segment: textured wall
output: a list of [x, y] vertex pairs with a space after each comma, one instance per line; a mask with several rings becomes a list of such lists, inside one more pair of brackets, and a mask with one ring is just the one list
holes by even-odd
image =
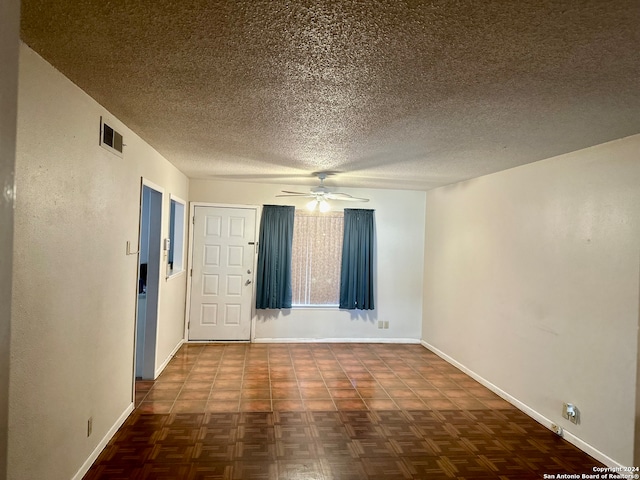
[[0, 250], [0, 322], [0, 478], [6, 478], [7, 426], [9, 374], [9, 360], [11, 308], [11, 284], [14, 194], [14, 175], [17, 97], [18, 55], [19, 0], [0, 0], [0, 74]]
[[[332, 202], [334, 207], [363, 208], [375, 209], [377, 253], [377, 287], [376, 310], [360, 314], [354, 314], [336, 309], [293, 309], [287, 314], [279, 313], [275, 317], [260, 310], [256, 318], [255, 339], [324, 339], [328, 338], [413, 339], [418, 340], [420, 336], [420, 321], [422, 313], [422, 270], [424, 227], [424, 192], [367, 189], [340, 189], [355, 196], [370, 198], [370, 202], [361, 204]], [[260, 205], [265, 204], [289, 204], [303, 208], [308, 199], [299, 200], [274, 197], [282, 190], [305, 191], [304, 187], [195, 180], [191, 179], [189, 201]], [[389, 321], [389, 329], [377, 329], [377, 320]]]
[[[537, 163], [428, 192], [425, 265], [424, 340], [617, 462], [632, 466], [639, 297], [640, 206], [640, 136], [633, 136]], [[562, 402], [574, 402], [581, 411], [581, 423], [575, 426], [561, 417]]]
[[[115, 127], [123, 132], [126, 145], [124, 158], [117, 157], [98, 146], [99, 117], [109, 113], [24, 45], [20, 52], [20, 87], [16, 171], [17, 197], [15, 217], [12, 359], [10, 385], [9, 479], [31, 479], [66, 480], [73, 477], [132, 401], [134, 336], [137, 267], [136, 256], [125, 255], [127, 241], [137, 244], [140, 200], [140, 180], [143, 176], [166, 190], [163, 229], [168, 232], [169, 192], [186, 198], [189, 180], [116, 119], [111, 118]], [[157, 364], [162, 363], [182, 338], [186, 274], [166, 282], [162, 278], [157, 357]], [[86, 438], [87, 420], [93, 415], [93, 435]]]

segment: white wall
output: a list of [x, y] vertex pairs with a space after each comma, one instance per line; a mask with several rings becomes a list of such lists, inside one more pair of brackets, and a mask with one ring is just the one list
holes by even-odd
[[[633, 458], [640, 261], [640, 135], [427, 192], [423, 340], [575, 436], [577, 440], [619, 463], [633, 465]], [[581, 411], [581, 424], [576, 426], [560, 416], [564, 401], [575, 403]]]
[[19, 0], [0, 0], [0, 74], [0, 306], [0, 479], [6, 478], [8, 422], [10, 343], [12, 259], [14, 192], [14, 175], [16, 131], [19, 25]]
[[[353, 189], [339, 188], [343, 191], [371, 199], [368, 203], [333, 203], [333, 207], [370, 208], [375, 210], [377, 251], [377, 274], [376, 307], [374, 311], [352, 313], [335, 309], [293, 309], [289, 311], [258, 311], [255, 320], [255, 341], [303, 339], [309, 340], [336, 339], [419, 340], [421, 333], [424, 223], [425, 193], [411, 191]], [[212, 181], [191, 179], [189, 201], [248, 205], [281, 204], [295, 205], [302, 208], [307, 201], [275, 197], [283, 190], [304, 191], [311, 187], [301, 186]], [[378, 329], [377, 320], [389, 321], [389, 329]]]
[[[163, 231], [168, 232], [169, 192], [186, 198], [189, 180], [138, 137], [25, 45], [20, 51], [16, 176], [17, 192], [15, 221], [10, 396], [9, 476], [10, 480], [44, 478], [51, 480], [72, 478], [86, 462], [109, 430], [132, 404], [135, 301], [137, 296], [137, 256], [126, 256], [126, 241], [130, 241], [135, 249], [138, 239], [141, 176], [165, 188]], [[182, 338], [186, 275], [162, 282], [157, 355], [157, 364], [164, 362]], [[126, 145], [124, 158], [119, 158], [98, 146], [99, 118], [106, 115], [123, 134]], [[93, 415], [93, 435], [87, 439], [87, 419]]]

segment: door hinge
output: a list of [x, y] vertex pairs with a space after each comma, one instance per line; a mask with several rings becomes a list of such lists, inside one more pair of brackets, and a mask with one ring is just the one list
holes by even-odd
[[190, 269], [190, 277], [192, 277], [193, 271], [193, 269]]
[[195, 216], [193, 216], [192, 219], [192, 224], [195, 224]]
[[190, 330], [190, 321], [188, 321], [187, 329]]

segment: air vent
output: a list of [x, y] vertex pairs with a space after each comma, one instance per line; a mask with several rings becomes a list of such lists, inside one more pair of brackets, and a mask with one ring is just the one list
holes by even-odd
[[103, 119], [103, 117], [100, 117], [100, 146], [113, 153], [123, 158], [123, 136], [118, 132]]

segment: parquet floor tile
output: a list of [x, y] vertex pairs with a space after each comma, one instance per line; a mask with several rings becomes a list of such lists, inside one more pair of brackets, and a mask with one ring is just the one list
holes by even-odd
[[390, 479], [525, 480], [542, 479], [544, 474], [587, 473], [600, 464], [420, 345], [348, 344], [238, 344], [184, 345], [155, 382], [139, 381], [136, 385], [136, 409], [107, 445], [84, 478], [88, 480], [147, 480], [151, 479], [224, 480], [365, 480]]

